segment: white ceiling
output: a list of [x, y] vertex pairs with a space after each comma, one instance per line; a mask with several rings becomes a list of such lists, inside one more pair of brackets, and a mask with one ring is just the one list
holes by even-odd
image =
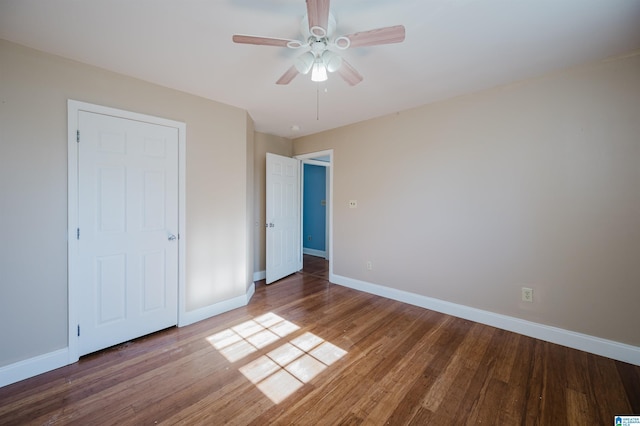
[[332, 0], [331, 9], [337, 20], [337, 35], [399, 24], [406, 26], [405, 43], [346, 50], [343, 55], [364, 77], [364, 81], [355, 87], [348, 86], [338, 75], [330, 74], [327, 83], [311, 83], [309, 76], [299, 75], [287, 86], [276, 85], [275, 81], [292, 65], [292, 59], [301, 52], [285, 48], [235, 44], [230, 40], [234, 33], [294, 39], [299, 38], [300, 22], [306, 10], [305, 0], [0, 0], [0, 38], [242, 108], [249, 112], [258, 131], [288, 137], [302, 136], [475, 91], [543, 74], [552, 71], [640, 49], [640, 0]]

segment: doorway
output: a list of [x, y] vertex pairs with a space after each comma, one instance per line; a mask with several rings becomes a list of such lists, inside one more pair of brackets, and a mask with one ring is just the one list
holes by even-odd
[[327, 168], [323, 166], [308, 164], [302, 164], [302, 208], [304, 213], [302, 216], [302, 228], [303, 254], [326, 258], [327, 216], [326, 202], [327, 198]]
[[[305, 187], [305, 180], [304, 165], [310, 165], [325, 168], [325, 187], [326, 193], [325, 200], [325, 209], [326, 215], [325, 224], [325, 248], [324, 253], [307, 251], [315, 256], [324, 257], [328, 262], [328, 279], [331, 280], [333, 273], [333, 154], [333, 150], [326, 150], [295, 156], [295, 158], [301, 161], [301, 167], [303, 171], [301, 174], [301, 188]], [[302, 203], [301, 219], [301, 231], [304, 231], [303, 224], [307, 214], [304, 208], [304, 203]], [[309, 236], [301, 232], [301, 245], [304, 252], [304, 239]], [[307, 254], [302, 257], [311, 260]], [[302, 197], [305, 197], [303, 192]]]

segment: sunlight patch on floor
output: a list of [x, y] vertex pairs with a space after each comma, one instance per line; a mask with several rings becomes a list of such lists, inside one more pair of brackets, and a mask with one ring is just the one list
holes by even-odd
[[245, 322], [208, 337], [208, 342], [224, 356], [229, 362], [235, 362], [268, 345], [292, 333], [300, 328], [296, 325], [272, 313], [269, 313]]
[[[299, 389], [332, 364], [344, 356], [347, 352], [314, 334], [306, 332], [271, 351], [239, 368], [240, 372], [276, 404], [282, 401]], [[268, 313], [208, 337], [208, 342], [231, 362], [236, 362], [256, 351], [273, 343], [300, 329], [300, 327], [272, 313]]]

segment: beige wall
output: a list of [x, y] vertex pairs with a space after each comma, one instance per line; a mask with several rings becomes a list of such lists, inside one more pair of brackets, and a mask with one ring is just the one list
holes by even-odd
[[265, 271], [266, 263], [266, 231], [264, 225], [266, 222], [266, 200], [265, 196], [266, 178], [266, 152], [286, 156], [292, 156], [293, 148], [291, 139], [256, 132], [255, 137], [254, 168], [254, 196], [253, 200], [254, 212], [254, 257], [253, 259], [255, 272]]
[[252, 123], [245, 111], [207, 100], [39, 52], [0, 40], [0, 222], [2, 226], [3, 242], [0, 246], [0, 344], [0, 366], [5, 365], [67, 347], [67, 98], [183, 121], [187, 124], [186, 173], [186, 270], [186, 304], [189, 311], [244, 294], [250, 282], [248, 271], [252, 269], [250, 228], [252, 173]]
[[[616, 341], [640, 346], [637, 315], [640, 298], [640, 55], [584, 66], [554, 75], [434, 104], [350, 126], [294, 140], [294, 155], [334, 148], [334, 274]], [[534, 288], [534, 304], [521, 303], [521, 286]], [[347, 208], [349, 199], [358, 199], [358, 209]], [[373, 261], [373, 271], [365, 270], [367, 260]]]

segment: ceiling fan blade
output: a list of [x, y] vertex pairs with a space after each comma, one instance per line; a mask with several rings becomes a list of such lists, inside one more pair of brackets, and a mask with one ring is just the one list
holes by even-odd
[[246, 44], [259, 45], [263, 45], [281, 47], [288, 47], [288, 43], [295, 40], [274, 38], [243, 35], [233, 35], [232, 39], [234, 43]]
[[380, 45], [385, 44], [398, 43], [404, 41], [405, 37], [405, 29], [403, 25], [398, 25], [394, 26], [386, 27], [361, 32], [358, 32], [344, 36], [350, 40], [350, 44], [349, 47], [358, 47]]
[[[307, 12], [309, 24], [310, 29], [314, 27], [318, 27], [323, 28], [326, 32], [328, 28], [329, 13], [330, 5], [330, 0], [306, 0], [307, 8]], [[313, 31], [310, 32], [313, 34]]]
[[340, 67], [337, 72], [349, 85], [354, 86], [361, 82], [363, 80], [363, 76], [354, 68], [348, 62], [343, 59]]
[[289, 84], [299, 73], [295, 66], [295, 65], [291, 67], [277, 80], [276, 84], [283, 85]]

